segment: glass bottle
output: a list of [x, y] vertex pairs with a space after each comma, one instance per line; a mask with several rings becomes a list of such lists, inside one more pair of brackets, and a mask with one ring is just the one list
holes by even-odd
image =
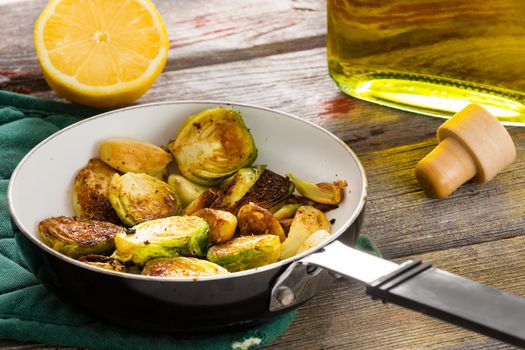
[[455, 0], [327, 0], [328, 26], [327, 48], [329, 72], [342, 91], [354, 97], [401, 109], [439, 117], [449, 117], [470, 103], [479, 103], [507, 125], [525, 125], [525, 0], [479, 0], [475, 1]]

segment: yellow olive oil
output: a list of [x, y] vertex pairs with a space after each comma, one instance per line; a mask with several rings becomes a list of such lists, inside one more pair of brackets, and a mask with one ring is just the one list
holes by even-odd
[[474, 1], [448, 0], [327, 0], [328, 26], [327, 48], [329, 72], [342, 91], [354, 97], [401, 109], [439, 117], [449, 117], [470, 103], [482, 105], [504, 123], [510, 125], [525, 125], [525, 0]]

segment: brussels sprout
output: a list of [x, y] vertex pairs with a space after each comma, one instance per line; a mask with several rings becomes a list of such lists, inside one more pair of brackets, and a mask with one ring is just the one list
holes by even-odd
[[225, 268], [231, 272], [240, 271], [266, 265], [274, 262], [278, 259], [281, 246], [278, 236], [266, 234], [265, 235], [247, 236], [243, 236], [235, 238], [225, 243], [219, 245], [215, 245], [209, 248], [207, 256], [208, 260], [217, 264]]
[[171, 154], [159, 147], [143, 141], [131, 138], [112, 138], [104, 141], [99, 148], [99, 158], [112, 167], [122, 172], [145, 173], [161, 179], [167, 174], [167, 166], [172, 160]]
[[173, 174], [169, 176], [167, 183], [176, 191], [177, 195], [180, 200], [183, 207], [187, 206], [196, 199], [204, 192], [209, 188], [195, 183], [178, 174]]
[[284, 177], [269, 170], [265, 169], [255, 183], [237, 204], [237, 208], [245, 204], [252, 202], [266, 209], [271, 209], [285, 202], [285, 200], [294, 192], [294, 186], [289, 179]]
[[275, 212], [272, 214], [279, 220], [293, 218], [297, 210], [302, 204], [286, 204], [279, 209]]
[[93, 266], [104, 269], [109, 270], [120, 272], [127, 272], [128, 268], [118, 260], [112, 257], [105, 256], [101, 255], [84, 255], [86, 256], [81, 256], [78, 260], [87, 264]]
[[183, 210], [184, 215], [191, 215], [201, 209], [206, 208], [211, 206], [218, 196], [218, 194], [214, 189], [209, 189], [202, 193]]
[[298, 208], [291, 225], [287, 238], [283, 243], [279, 259], [285, 259], [295, 255], [300, 245], [313, 233], [321, 229], [330, 232], [331, 230], [329, 221], [323, 212], [311, 206], [302, 206]]
[[112, 222], [116, 224], [120, 224], [120, 219], [111, 205], [108, 196], [108, 190], [113, 175], [118, 172], [99, 159], [91, 159], [86, 167], [80, 170], [75, 179], [73, 190], [73, 205], [77, 217], [87, 219]]
[[288, 172], [287, 176], [293, 183], [300, 194], [318, 203], [325, 204], [331, 204], [335, 205], [340, 203], [344, 197], [344, 190], [348, 185], [345, 180], [338, 180], [331, 183], [321, 183], [315, 184], [301, 179]]
[[299, 247], [296, 253], [296, 255], [301, 253], [309, 249], [317, 246], [331, 237], [330, 233], [324, 230], [320, 230], [311, 234]]
[[201, 257], [205, 255], [208, 244], [209, 227], [205, 220], [199, 217], [193, 216], [174, 216], [165, 218], [144, 222], [133, 227], [130, 231], [135, 232], [128, 235], [122, 233], [115, 236], [115, 241], [116, 251], [114, 255], [121, 261], [126, 262], [130, 260], [139, 265], [144, 265], [145, 262], [151, 259], [163, 257], [186, 256], [192, 256]]
[[225, 185], [221, 186], [218, 198], [211, 205], [212, 208], [224, 210], [232, 212], [237, 208], [237, 204], [257, 181], [265, 169], [267, 165], [260, 165], [241, 169], [237, 173], [227, 180]]
[[142, 275], [162, 277], [195, 277], [228, 274], [227, 270], [220, 266], [211, 262], [205, 260], [189, 257], [174, 257], [170, 258], [160, 258], [151, 260], [147, 262], [142, 271]]
[[239, 230], [241, 235], [253, 235], [270, 234], [278, 236], [282, 243], [286, 238], [285, 234], [278, 220], [267, 210], [253, 203], [243, 205], [238, 211]]
[[212, 186], [220, 184], [224, 179], [241, 168], [251, 165], [257, 157], [257, 150], [252, 137], [240, 114], [236, 110], [221, 108], [205, 110], [187, 119], [181, 127], [176, 138], [168, 144], [168, 148], [173, 154], [182, 175], [199, 184]]
[[60, 216], [45, 219], [38, 224], [38, 230], [44, 243], [53, 249], [72, 258], [77, 258], [83, 255], [96, 254], [109, 254], [115, 249], [114, 238], [117, 234], [126, 232], [125, 228], [111, 223], [102, 221], [71, 218]]
[[203, 218], [208, 224], [210, 228], [210, 234], [209, 238], [212, 243], [221, 243], [229, 240], [233, 238], [237, 225], [237, 218], [232, 214], [226, 211], [208, 208], [204, 208], [194, 213], [193, 215]]
[[130, 226], [149, 220], [177, 215], [181, 212], [181, 204], [174, 190], [166, 183], [147, 174], [126, 173], [120, 176], [117, 174], [113, 176], [109, 190], [109, 199], [113, 207], [125, 225]]

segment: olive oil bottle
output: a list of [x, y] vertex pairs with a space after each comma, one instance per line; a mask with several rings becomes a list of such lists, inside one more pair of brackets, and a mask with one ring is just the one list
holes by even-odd
[[327, 0], [328, 26], [327, 48], [329, 72], [342, 91], [354, 97], [401, 109], [439, 117], [449, 117], [470, 103], [479, 103], [507, 125], [525, 125], [525, 0], [470, 1], [460, 0]]

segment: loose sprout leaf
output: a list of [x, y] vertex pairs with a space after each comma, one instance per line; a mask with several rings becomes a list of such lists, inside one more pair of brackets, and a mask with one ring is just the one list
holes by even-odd
[[118, 172], [99, 159], [94, 158], [90, 160], [86, 166], [80, 170], [75, 179], [73, 190], [73, 204], [76, 216], [80, 218], [93, 220], [106, 221], [118, 224], [122, 223], [111, 204], [108, 193], [113, 174], [114, 176]]
[[181, 212], [182, 206], [174, 190], [166, 183], [149, 175], [144, 174], [127, 173], [121, 176], [114, 174], [109, 190], [109, 199], [113, 207], [125, 225], [130, 226], [150, 220], [177, 215]]
[[206, 208], [211, 206], [213, 202], [217, 199], [218, 195], [217, 191], [213, 189], [208, 189], [202, 193], [184, 209], [184, 215], [191, 215], [201, 209]]
[[272, 235], [259, 235], [255, 236], [243, 236], [235, 238], [225, 243], [213, 246], [209, 248], [207, 256], [208, 260], [217, 264], [225, 268], [230, 272], [241, 271], [266, 265], [274, 262], [278, 260], [281, 244], [278, 236]]
[[196, 277], [218, 275], [226, 274], [229, 272], [226, 269], [209, 261], [190, 257], [175, 257], [171, 258], [160, 258], [151, 260], [147, 262], [142, 271], [142, 275], [162, 277]]
[[342, 180], [338, 180], [328, 184], [327, 182], [315, 184], [311, 182], [302, 179], [288, 172], [287, 176], [293, 183], [299, 193], [305, 197], [310, 199], [317, 203], [331, 205], [337, 205], [344, 199], [344, 190], [348, 185], [346, 181]]
[[200, 217], [192, 216], [174, 216], [170, 217], [148, 221], [134, 226], [134, 233], [128, 235], [124, 233], [115, 236], [116, 253], [115, 256], [122, 262], [131, 261], [141, 266], [149, 260], [162, 257], [189, 256], [200, 257], [205, 256], [208, 243], [209, 227], [206, 221]]
[[206, 110], [188, 118], [180, 128], [176, 138], [168, 144], [168, 148], [174, 156], [181, 174], [194, 182], [204, 185], [212, 186], [220, 184], [225, 178], [242, 168], [251, 165], [257, 157], [257, 150], [252, 137], [240, 114], [236, 110], [221, 108]]
[[291, 257], [297, 254], [297, 251], [301, 244], [313, 233], [319, 230], [331, 231], [330, 224], [324, 213], [314, 207], [308, 206], [302, 206], [298, 208], [291, 225], [286, 239], [283, 243], [280, 255], [281, 260]]
[[279, 220], [293, 218], [297, 210], [302, 204], [286, 204], [279, 209], [275, 212], [272, 214]]
[[324, 230], [320, 230], [311, 234], [299, 247], [296, 253], [297, 254], [299, 254], [307, 250], [317, 246], [331, 237], [330, 233]]
[[110, 254], [115, 248], [113, 237], [120, 233], [125, 233], [125, 228], [111, 223], [102, 221], [62, 217], [54, 217], [45, 219], [38, 224], [38, 230], [44, 243], [53, 249], [72, 258], [77, 258], [83, 255], [94, 254]]

